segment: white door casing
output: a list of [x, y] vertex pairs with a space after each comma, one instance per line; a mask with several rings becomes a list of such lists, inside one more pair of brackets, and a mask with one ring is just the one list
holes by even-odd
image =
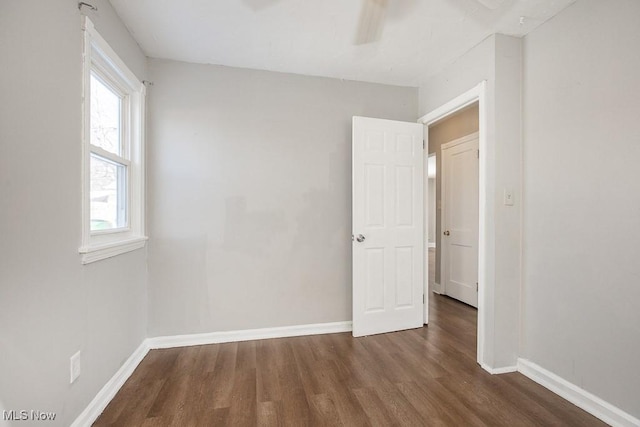
[[479, 177], [478, 132], [442, 145], [442, 176], [441, 180], [442, 192], [442, 248], [441, 283], [445, 294], [476, 307], [478, 306], [478, 229]]
[[354, 337], [420, 327], [423, 323], [424, 232], [423, 175], [423, 125], [418, 124], [360, 117], [353, 117], [353, 152], [353, 333]]

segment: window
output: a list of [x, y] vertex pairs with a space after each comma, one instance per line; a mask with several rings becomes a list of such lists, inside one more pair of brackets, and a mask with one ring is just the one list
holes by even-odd
[[85, 17], [84, 32], [83, 172], [83, 204], [82, 245], [80, 249], [83, 264], [89, 263], [143, 247], [147, 239], [144, 235], [144, 115], [145, 87], [126, 66], [98, 33], [89, 19]]

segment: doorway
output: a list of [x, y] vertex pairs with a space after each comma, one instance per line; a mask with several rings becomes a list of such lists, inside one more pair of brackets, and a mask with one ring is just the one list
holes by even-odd
[[[487, 282], [487, 229], [489, 225], [487, 221], [488, 215], [486, 202], [487, 160], [486, 152], [488, 143], [487, 138], [486, 95], [486, 82], [482, 81], [478, 85], [417, 120], [424, 126], [425, 153], [425, 164], [427, 168], [425, 175], [425, 200], [429, 200], [428, 188], [428, 154], [436, 153], [436, 180], [438, 180], [438, 172], [442, 171], [442, 155], [438, 156], [435, 149], [435, 141], [430, 141], [430, 130], [434, 130], [438, 124], [444, 123], [446, 119], [475, 107], [476, 128], [465, 133], [477, 132], [477, 137], [479, 150], [477, 154], [478, 166], [478, 199], [477, 270], [477, 362], [485, 369], [491, 372], [484, 360], [484, 349], [490, 308], [485, 297], [493, 291], [493, 284]], [[429, 322], [428, 297], [431, 293], [428, 278], [431, 274], [425, 274], [424, 290], [425, 294], [425, 309], [424, 318], [425, 324]], [[441, 255], [435, 261], [435, 282], [432, 286], [436, 294], [439, 290], [441, 277]], [[436, 225], [436, 251], [442, 244], [442, 223]], [[441, 208], [441, 195], [436, 195], [436, 208]], [[465, 134], [450, 138], [462, 137]], [[426, 259], [425, 265], [429, 265]]]
[[494, 217], [487, 205], [487, 120], [485, 108], [486, 80], [475, 87], [419, 119], [419, 124], [362, 117], [353, 117], [352, 157], [353, 167], [352, 193], [353, 213], [352, 241], [353, 246], [353, 336], [359, 336], [413, 328], [429, 323], [429, 266], [424, 254], [428, 252], [428, 238], [425, 230], [428, 226], [428, 212], [424, 203], [428, 193], [428, 162], [429, 130], [438, 123], [474, 104], [478, 105], [478, 171], [478, 254], [477, 259], [478, 279], [477, 362], [488, 371], [493, 371], [484, 361], [486, 331], [491, 311], [492, 299], [486, 299], [486, 295], [492, 295], [494, 285], [486, 280], [490, 271], [487, 267], [487, 233], [494, 225], [486, 219]]
[[[433, 223], [433, 238], [429, 232], [429, 254], [434, 268], [431, 272], [432, 279], [429, 287], [432, 292], [457, 297], [454, 289], [456, 282], [449, 287], [451, 292], [447, 292], [447, 284], [452, 281], [450, 263], [455, 277], [455, 269], [463, 265], [469, 269], [475, 267], [474, 271], [468, 271], [466, 275], [477, 275], [477, 254], [473, 266], [469, 266], [469, 260], [460, 260], [458, 254], [470, 258], [465, 250], [450, 251], [449, 245], [456, 242], [460, 230], [458, 226], [452, 239], [449, 225], [454, 221], [464, 220], [477, 223], [477, 160], [476, 151], [478, 147], [472, 148], [471, 158], [465, 154], [466, 149], [462, 147], [454, 148], [459, 143], [471, 144], [462, 139], [474, 134], [477, 145], [479, 122], [479, 106], [476, 102], [451, 115], [430, 125], [428, 129], [428, 156], [427, 174], [429, 178], [427, 204], [429, 226]], [[458, 198], [458, 192], [468, 190], [460, 186], [468, 176], [460, 176], [470, 166], [474, 166], [476, 170], [475, 194], [466, 194], [463, 199]], [[461, 215], [446, 216], [447, 204], [458, 207], [460, 202], [465, 202], [473, 208], [473, 220], [468, 216], [465, 208]], [[474, 231], [475, 248], [477, 252], [477, 226]], [[475, 296], [477, 278], [473, 278], [473, 292]], [[477, 302], [464, 301], [476, 308]], [[448, 194], [443, 189], [453, 190], [453, 194]], [[476, 165], [468, 165], [469, 161], [476, 162]], [[452, 252], [454, 258], [446, 256]]]

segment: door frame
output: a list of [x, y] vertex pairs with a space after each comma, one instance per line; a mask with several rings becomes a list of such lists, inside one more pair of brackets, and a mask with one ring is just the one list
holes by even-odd
[[[446, 195], [446, 174], [444, 174], [444, 150], [449, 149], [461, 144], [479, 139], [479, 132], [474, 132], [472, 133], [443, 144], [441, 146], [441, 151], [442, 155], [440, 168], [441, 176], [440, 180], [441, 184], [441, 207], [442, 229], [446, 229], [448, 227], [444, 227], [444, 222], [447, 196]], [[446, 289], [447, 281], [444, 277], [448, 278], [447, 268], [445, 268], [445, 261], [449, 261], [449, 254], [448, 245], [441, 244], [440, 277], [440, 293], [446, 295]]]
[[[490, 252], [487, 246], [487, 238], [490, 219], [488, 213], [487, 198], [488, 190], [487, 186], [488, 176], [487, 154], [489, 143], [487, 136], [488, 123], [486, 107], [487, 89], [487, 83], [484, 79], [474, 87], [418, 119], [418, 123], [424, 124], [424, 139], [425, 143], [424, 160], [425, 200], [428, 200], [428, 149], [429, 145], [428, 132], [430, 126], [472, 104], [478, 101], [479, 105], [479, 205], [478, 214], [479, 218], [478, 239], [478, 311], [477, 334], [477, 363], [487, 370], [487, 366], [484, 360], [484, 352], [487, 329], [491, 325], [488, 321], [489, 303], [487, 295], [494, 295], [494, 283], [490, 282], [487, 275], [490, 263], [494, 260], [488, 256]], [[424, 287], [425, 302], [424, 307], [424, 322], [428, 325], [428, 303], [429, 299], [428, 278], [428, 262], [425, 262]], [[425, 226], [428, 226], [428, 213], [424, 213]], [[424, 237], [426, 247], [428, 245], [428, 238]]]

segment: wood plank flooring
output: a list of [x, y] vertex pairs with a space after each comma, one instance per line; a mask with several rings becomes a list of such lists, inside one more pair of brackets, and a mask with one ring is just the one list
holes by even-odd
[[491, 376], [476, 365], [476, 310], [450, 298], [432, 294], [429, 326], [418, 329], [354, 339], [347, 333], [233, 343], [151, 351], [94, 424], [100, 426], [379, 426], [600, 426], [605, 424], [518, 373]]

